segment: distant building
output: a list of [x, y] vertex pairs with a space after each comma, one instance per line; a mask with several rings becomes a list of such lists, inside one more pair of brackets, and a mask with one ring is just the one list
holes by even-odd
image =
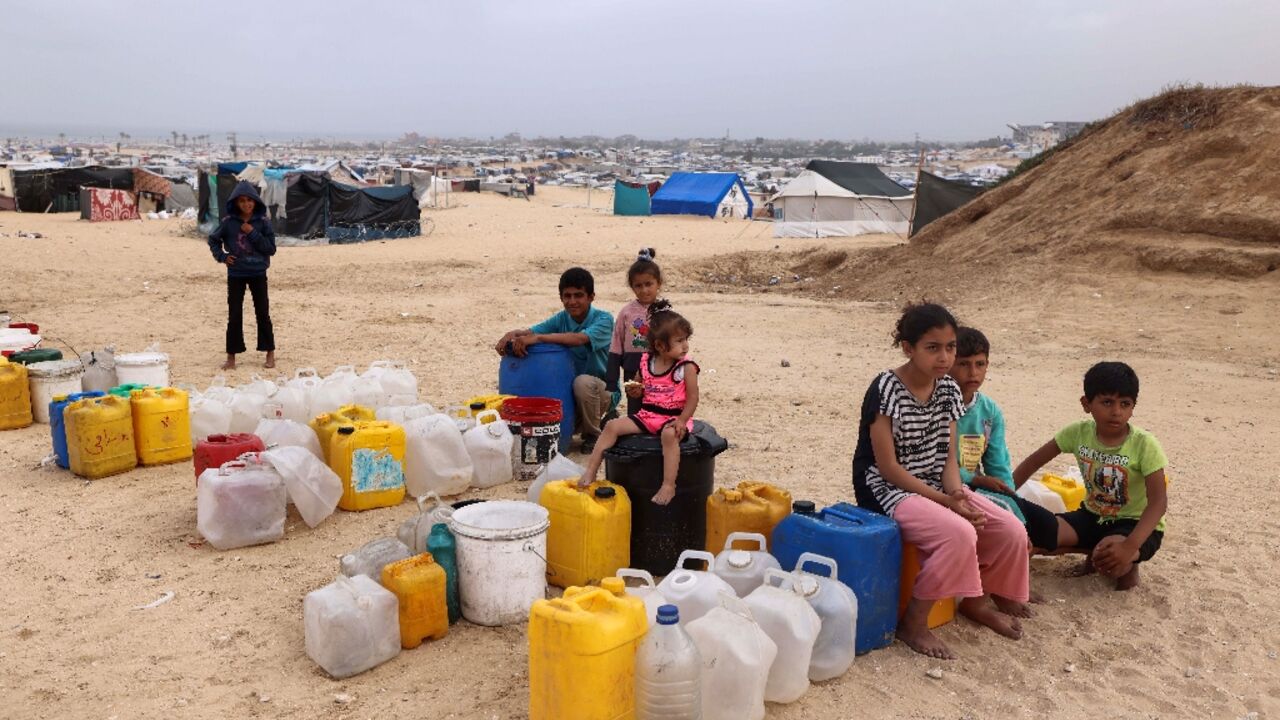
[[1040, 124], [1009, 124], [1008, 126], [1013, 132], [1013, 140], [1016, 144], [1037, 145], [1043, 148], [1048, 148], [1074, 136], [1083, 130], [1087, 123], [1076, 121], [1051, 121]]

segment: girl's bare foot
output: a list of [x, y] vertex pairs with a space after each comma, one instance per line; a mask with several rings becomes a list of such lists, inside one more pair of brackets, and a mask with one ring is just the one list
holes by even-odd
[[971, 620], [987, 627], [999, 634], [1010, 639], [1019, 640], [1022, 636], [1022, 627], [1018, 618], [1005, 615], [998, 611], [984, 597], [966, 598], [959, 603], [959, 612]]
[[653, 503], [664, 506], [670, 503], [675, 494], [675, 487], [674, 483], [670, 485], [664, 483], [656, 494], [652, 498]]
[[952, 660], [956, 657], [946, 644], [936, 637], [925, 623], [917, 627], [900, 623], [895, 636], [914, 651], [928, 657], [945, 660]]
[[1116, 580], [1116, 585], [1115, 589], [1118, 591], [1126, 591], [1132, 589], [1140, 584], [1139, 569], [1139, 565], [1135, 562], [1129, 571], [1120, 576]]
[[999, 611], [1007, 615], [1018, 618], [1030, 618], [1035, 615], [1027, 603], [1023, 603], [996, 595], [992, 595], [992, 598]]
[[264, 368], [269, 369], [275, 368], [276, 364], [275, 360], [274, 351], [269, 351], [266, 355], [264, 366]]
[[1033, 589], [1029, 590], [1029, 602], [1033, 604], [1045, 604], [1047, 600], [1044, 595]]
[[228, 354], [227, 359], [221, 367], [221, 369], [226, 370], [234, 370], [236, 367], [236, 360], [234, 354]]

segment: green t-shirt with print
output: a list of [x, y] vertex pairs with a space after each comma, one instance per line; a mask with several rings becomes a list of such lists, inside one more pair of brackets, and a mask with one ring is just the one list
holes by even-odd
[[[1074, 455], [1087, 488], [1083, 506], [1100, 517], [1101, 523], [1120, 518], [1138, 520], [1147, 506], [1146, 476], [1167, 466], [1167, 459], [1157, 439], [1151, 433], [1129, 424], [1129, 435], [1121, 445], [1112, 447], [1104, 445], [1097, 438], [1095, 421], [1088, 419], [1067, 426], [1057, 433], [1055, 440], [1060, 451]], [[1166, 522], [1162, 516], [1156, 529], [1164, 531]]]

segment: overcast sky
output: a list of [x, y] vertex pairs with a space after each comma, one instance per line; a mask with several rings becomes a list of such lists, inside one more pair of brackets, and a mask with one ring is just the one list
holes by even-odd
[[0, 12], [0, 41], [6, 68], [0, 87], [0, 131], [52, 133], [240, 133], [242, 139], [323, 135], [393, 137], [407, 131], [443, 136], [633, 134], [649, 138], [701, 136], [908, 139], [977, 139], [1007, 132], [1004, 123], [1095, 119], [1174, 82], [1280, 84], [1280, 1], [1172, 0], [1048, 2], [1035, 0], [868, 2], [857, 0], [526, 0], [382, 1], [270, 0], [254, 2], [44, 0], [5, 3]]

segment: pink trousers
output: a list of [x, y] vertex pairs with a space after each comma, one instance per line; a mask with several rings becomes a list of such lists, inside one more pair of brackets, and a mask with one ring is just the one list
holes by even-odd
[[1016, 517], [990, 500], [967, 489], [970, 503], [985, 514], [986, 522], [982, 528], [976, 528], [960, 515], [924, 497], [914, 495], [900, 502], [893, 511], [893, 518], [899, 524], [903, 540], [917, 546], [922, 566], [914, 584], [913, 597], [925, 600], [936, 600], [952, 597], [979, 597], [987, 593], [1025, 603], [1029, 596], [1029, 562], [1026, 530]]

